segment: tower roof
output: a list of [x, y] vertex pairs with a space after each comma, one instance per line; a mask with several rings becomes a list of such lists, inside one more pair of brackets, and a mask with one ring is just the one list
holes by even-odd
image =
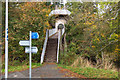
[[56, 15], [70, 15], [71, 13], [69, 10], [65, 9], [55, 9], [57, 10], [52, 10], [49, 15], [49, 16]]

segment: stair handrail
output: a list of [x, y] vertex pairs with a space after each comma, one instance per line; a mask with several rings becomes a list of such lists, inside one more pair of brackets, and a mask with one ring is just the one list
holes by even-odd
[[59, 29], [58, 34], [58, 42], [57, 53], [57, 64], [59, 61], [58, 62], [59, 59], [59, 52], [60, 44], [60, 40], [61, 34]]
[[42, 52], [41, 57], [41, 65], [43, 63], [45, 54], [47, 43], [49, 35], [49, 31], [50, 30], [46, 29], [46, 37], [44, 43]]
[[65, 28], [63, 28], [62, 31], [62, 36], [65, 32]]
[[56, 28], [52, 29], [49, 29], [49, 37], [56, 33], [57, 32]]
[[[59, 62], [60, 37], [61, 38], [61, 35], [63, 35], [65, 33], [65, 28], [63, 28], [60, 33], [60, 30], [58, 31], [57, 63]], [[61, 33], [62, 33], [62, 34]]]

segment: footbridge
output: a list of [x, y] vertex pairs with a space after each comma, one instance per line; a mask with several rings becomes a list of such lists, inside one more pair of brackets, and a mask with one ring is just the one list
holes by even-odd
[[59, 62], [58, 58], [59, 60], [59, 56], [60, 44], [62, 40], [61, 39], [63, 35], [64, 37], [65, 29], [65, 25], [69, 16], [71, 13], [69, 10], [65, 9], [66, 8], [60, 9], [56, 8], [55, 10], [51, 11], [51, 14], [50, 12], [49, 17], [53, 18], [51, 17], [55, 16], [55, 25], [54, 23], [53, 25], [49, 20], [49, 24], [52, 24], [52, 25], [53, 29], [47, 29], [46, 31], [46, 35], [44, 43], [42, 52], [41, 57], [41, 64], [44, 62], [54, 62], [58, 63]]

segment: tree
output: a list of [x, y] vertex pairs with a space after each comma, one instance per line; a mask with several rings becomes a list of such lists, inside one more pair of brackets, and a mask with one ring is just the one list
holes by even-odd
[[[16, 63], [10, 63], [11, 65], [14, 64], [13, 65], [17, 63], [18, 64], [20, 63], [18, 62], [23, 62], [23, 64], [26, 60], [28, 62], [29, 55], [24, 53], [24, 47], [20, 46], [19, 43], [20, 40], [28, 40], [29, 38], [29, 31], [36, 32], [38, 32], [40, 37], [39, 38], [38, 40], [33, 40], [33, 41], [32, 45], [37, 46], [39, 50], [37, 54], [33, 54], [32, 58], [34, 62], [40, 62], [40, 57], [42, 50], [43, 42], [45, 38], [45, 32], [47, 28], [51, 28], [51, 26], [49, 26], [48, 20], [48, 16], [51, 10], [50, 8], [51, 6], [48, 2], [48, 4], [42, 2], [40, 3], [33, 3], [29, 2], [23, 3], [11, 3], [13, 2], [9, 3], [9, 60], [10, 62], [13, 61], [15, 62], [16, 60]], [[4, 31], [3, 32], [4, 34]]]

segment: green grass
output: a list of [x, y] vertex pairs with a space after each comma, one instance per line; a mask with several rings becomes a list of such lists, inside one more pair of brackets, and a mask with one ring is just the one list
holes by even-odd
[[63, 68], [71, 70], [73, 72], [83, 75], [88, 78], [118, 78], [118, 72], [117, 71], [113, 71], [109, 70], [99, 69], [88, 67], [83, 67], [85, 68], [79, 67], [75, 67], [67, 66], [63, 65], [65, 66], [59, 64], [58, 66]]
[[[15, 66], [10, 66], [9, 64], [8, 68], [8, 72], [12, 72], [25, 70], [29, 68], [29, 65], [25, 65]], [[37, 63], [32, 63], [32, 68], [35, 68], [41, 66], [43, 64]], [[5, 70], [6, 69], [2, 69], [2, 73], [4, 74]]]

